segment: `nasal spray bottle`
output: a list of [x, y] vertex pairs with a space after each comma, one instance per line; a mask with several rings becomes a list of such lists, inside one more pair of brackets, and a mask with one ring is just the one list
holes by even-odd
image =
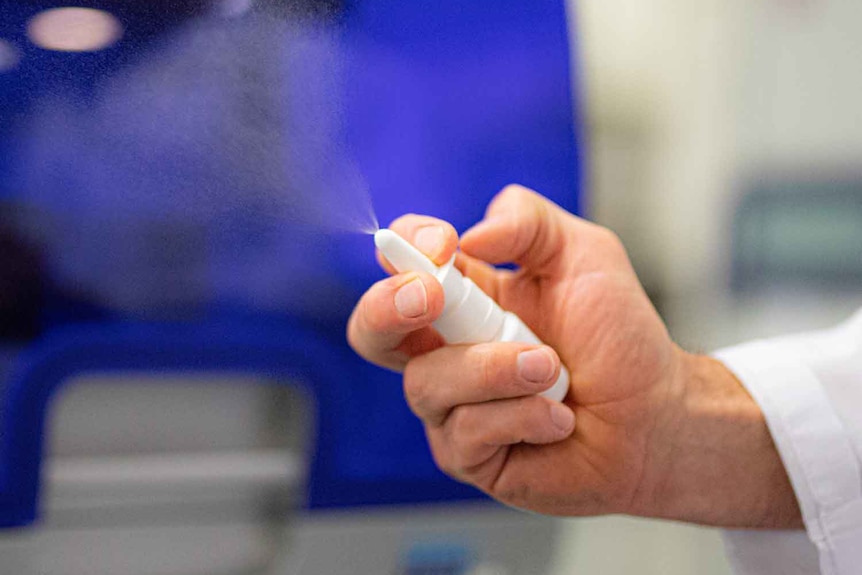
[[[407, 241], [390, 229], [381, 229], [375, 233], [375, 245], [398, 272], [423, 271], [435, 277], [443, 287], [445, 301], [442, 313], [433, 325], [449, 344], [462, 344], [492, 342], [519, 342], [531, 344], [543, 344], [517, 315], [504, 310], [471, 280], [464, 277], [454, 265], [454, 256], [445, 264], [439, 267]], [[566, 396], [569, 385], [569, 373], [563, 365], [554, 386], [540, 394], [550, 399], [560, 401]]]

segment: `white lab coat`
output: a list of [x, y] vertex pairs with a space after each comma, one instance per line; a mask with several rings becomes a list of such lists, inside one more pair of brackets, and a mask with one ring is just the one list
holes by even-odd
[[734, 372], [761, 407], [800, 504], [806, 531], [727, 531], [725, 537], [729, 557], [738, 575], [862, 575], [862, 416], [862, 314], [861, 310], [848, 321], [831, 330], [750, 343], [716, 352], [715, 356]]

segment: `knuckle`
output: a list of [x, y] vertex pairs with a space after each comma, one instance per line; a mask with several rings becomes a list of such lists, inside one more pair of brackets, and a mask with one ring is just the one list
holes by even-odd
[[608, 228], [600, 227], [598, 231], [598, 242], [606, 249], [615, 254], [626, 253], [621, 238], [613, 231]]
[[510, 183], [503, 188], [500, 193], [500, 196], [511, 196], [516, 197], [526, 195], [531, 192], [524, 186], [519, 184], [514, 183]]
[[507, 185], [499, 191], [491, 201], [488, 207], [487, 212], [491, 214], [504, 209], [505, 205], [510, 209], [514, 206], [519, 206], [529, 196], [530, 191], [522, 185], [512, 183]]
[[448, 431], [453, 443], [458, 446], [465, 444], [475, 431], [475, 423], [474, 419], [471, 415], [474, 410], [471, 405], [462, 405], [455, 408], [451, 413], [448, 420]]
[[452, 465], [452, 459], [449, 455], [449, 450], [435, 445], [432, 442], [431, 447], [431, 456], [434, 460], [434, 464], [444, 473], [448, 475], [454, 474], [454, 468]]
[[432, 452], [432, 456], [436, 466], [445, 474], [452, 477], [456, 477], [456, 471], [447, 452], [440, 449], [434, 449]]
[[455, 478], [456, 474], [456, 469], [451, 454], [451, 450], [447, 447], [439, 445], [436, 441], [429, 441], [432, 458], [436, 466], [444, 473]]
[[491, 488], [491, 493], [497, 498], [511, 505], [518, 507], [526, 507], [533, 498], [533, 488], [530, 482], [521, 477], [511, 477], [505, 474], [501, 474], [494, 483]]
[[443, 473], [458, 481], [465, 482], [469, 480], [468, 475], [465, 470], [464, 458], [463, 453], [458, 450], [453, 444], [451, 438], [429, 435], [429, 441], [432, 457], [435, 464]]
[[464, 475], [476, 464], [475, 457], [476, 447], [482, 443], [484, 432], [482, 422], [477, 418], [475, 409], [469, 405], [462, 405], [453, 410], [447, 422], [447, 432], [451, 449], [451, 465], [459, 475]]
[[469, 458], [466, 451], [462, 449], [453, 449], [449, 455], [447, 462], [448, 466], [445, 470], [450, 476], [458, 478], [464, 481], [470, 481], [473, 475], [472, 468], [475, 466], [476, 462]]
[[468, 354], [475, 380], [474, 384], [486, 389], [491, 389], [495, 388], [500, 376], [501, 357], [497, 347], [492, 344], [476, 344], [469, 349]]
[[403, 388], [406, 401], [413, 412], [419, 417], [424, 419], [431, 410], [433, 403], [433, 390], [430, 386], [426, 384], [426, 379], [421, 373], [421, 367], [420, 362], [414, 360], [408, 362], [404, 370], [403, 383]]

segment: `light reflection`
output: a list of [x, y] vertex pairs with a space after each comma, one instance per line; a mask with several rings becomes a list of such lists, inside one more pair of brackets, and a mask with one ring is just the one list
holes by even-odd
[[91, 52], [104, 49], [114, 44], [122, 37], [123, 27], [114, 16], [106, 12], [89, 8], [66, 7], [47, 10], [36, 15], [29, 21], [27, 33], [31, 41], [38, 46], [47, 50], [70, 52]]

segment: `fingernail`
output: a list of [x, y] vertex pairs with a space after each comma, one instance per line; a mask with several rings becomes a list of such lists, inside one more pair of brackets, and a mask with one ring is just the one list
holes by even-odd
[[573, 428], [575, 420], [575, 416], [572, 410], [565, 406], [559, 403], [554, 403], [550, 409], [550, 416], [553, 423], [559, 430], [567, 432]]
[[528, 381], [536, 383], [547, 383], [553, 377], [555, 370], [555, 363], [553, 358], [548, 350], [544, 348], [539, 348], [519, 353], [517, 360], [518, 371], [521, 376]]
[[437, 256], [443, 247], [445, 237], [445, 233], [442, 227], [438, 226], [426, 226], [418, 230], [414, 237], [414, 244], [419, 250], [432, 259]]
[[409, 282], [400, 288], [396, 293], [394, 300], [395, 306], [401, 315], [407, 318], [416, 318], [424, 315], [427, 311], [427, 295], [425, 287], [421, 280], [417, 278]]

